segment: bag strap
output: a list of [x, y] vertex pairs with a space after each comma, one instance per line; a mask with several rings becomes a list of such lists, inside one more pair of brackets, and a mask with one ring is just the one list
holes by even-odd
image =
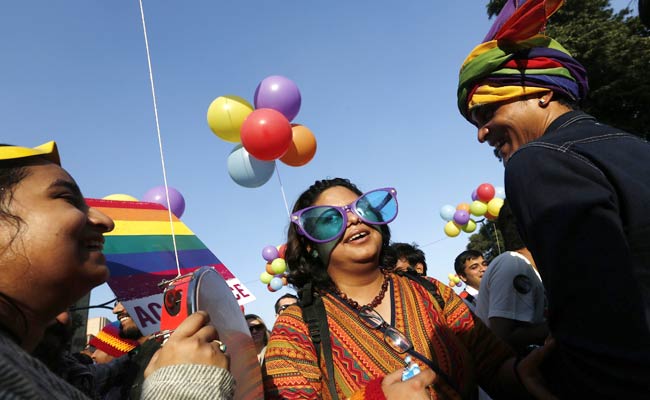
[[405, 276], [421, 285], [432, 295], [439, 305], [442, 310], [445, 306], [445, 302], [436, 285], [427, 279], [420, 275], [415, 271], [411, 269], [407, 269], [406, 271], [398, 271], [397, 274]]
[[309, 329], [311, 339], [316, 351], [317, 359], [317, 365], [320, 366], [321, 354], [321, 344], [325, 360], [327, 377], [327, 387], [333, 400], [338, 400], [338, 396], [335, 385], [334, 365], [333, 361], [331, 341], [326, 311], [321, 296], [313, 291], [312, 284], [308, 282], [300, 292], [300, 299], [299, 304], [302, 310], [304, 320], [307, 324]]

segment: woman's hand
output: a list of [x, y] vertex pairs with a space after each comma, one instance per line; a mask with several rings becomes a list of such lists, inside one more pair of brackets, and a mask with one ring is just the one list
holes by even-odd
[[209, 315], [203, 311], [197, 311], [185, 319], [171, 335], [163, 347], [154, 354], [144, 373], [145, 378], [158, 369], [163, 367], [180, 364], [195, 364], [212, 365], [226, 369], [229, 367], [229, 359], [220, 349], [218, 331], [211, 325], [207, 325], [209, 321]]
[[544, 346], [537, 348], [520, 361], [515, 367], [520, 380], [528, 392], [536, 399], [558, 399], [548, 389], [540, 370], [541, 365], [548, 355], [555, 347], [555, 343], [554, 339], [550, 338], [545, 341]]
[[401, 380], [403, 369], [398, 370], [388, 375], [383, 379], [381, 387], [387, 400], [396, 400], [400, 399], [413, 400], [423, 399], [426, 400], [430, 399], [427, 386], [433, 384], [436, 378], [436, 374], [431, 370], [427, 368], [422, 370], [419, 374], [405, 381]]

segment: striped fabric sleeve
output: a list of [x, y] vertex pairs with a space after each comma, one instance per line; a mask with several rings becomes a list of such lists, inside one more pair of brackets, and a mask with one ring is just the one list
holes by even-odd
[[266, 399], [307, 399], [320, 398], [321, 386], [321, 372], [318, 365], [314, 347], [311, 341], [308, 328], [304, 321], [299, 307], [288, 307], [276, 320], [269, 342], [266, 348], [264, 363], [264, 386]]

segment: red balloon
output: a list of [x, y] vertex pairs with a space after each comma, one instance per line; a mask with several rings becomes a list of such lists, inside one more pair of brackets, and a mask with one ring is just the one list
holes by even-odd
[[278, 247], [279, 258], [284, 258], [286, 252], [287, 246], [286, 242]]
[[483, 183], [477, 188], [476, 192], [478, 199], [484, 202], [488, 202], [493, 198], [495, 194], [495, 190], [494, 186], [488, 183]]
[[486, 219], [488, 219], [490, 221], [496, 221], [498, 217], [491, 214], [488, 212], [487, 211], [484, 215]]
[[241, 141], [243, 146], [254, 158], [264, 161], [272, 161], [284, 155], [287, 151], [292, 141], [292, 131], [290, 123], [285, 116], [276, 110], [262, 108], [252, 112], [243, 123], [241, 129]]

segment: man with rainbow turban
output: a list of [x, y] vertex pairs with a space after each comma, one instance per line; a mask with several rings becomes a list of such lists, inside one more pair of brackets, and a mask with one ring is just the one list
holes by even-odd
[[548, 386], [559, 398], [647, 398], [650, 393], [650, 179], [650, 144], [637, 137], [597, 122], [593, 117], [576, 109], [589, 90], [585, 70], [559, 43], [542, 34], [546, 21], [563, 4], [561, 0], [508, 1], [484, 41], [469, 54], [459, 71], [458, 106], [462, 115], [478, 128], [478, 141], [489, 143], [504, 163], [506, 192], [523, 238], [536, 261], [546, 289], [549, 303], [548, 321], [554, 345], [542, 367]]

